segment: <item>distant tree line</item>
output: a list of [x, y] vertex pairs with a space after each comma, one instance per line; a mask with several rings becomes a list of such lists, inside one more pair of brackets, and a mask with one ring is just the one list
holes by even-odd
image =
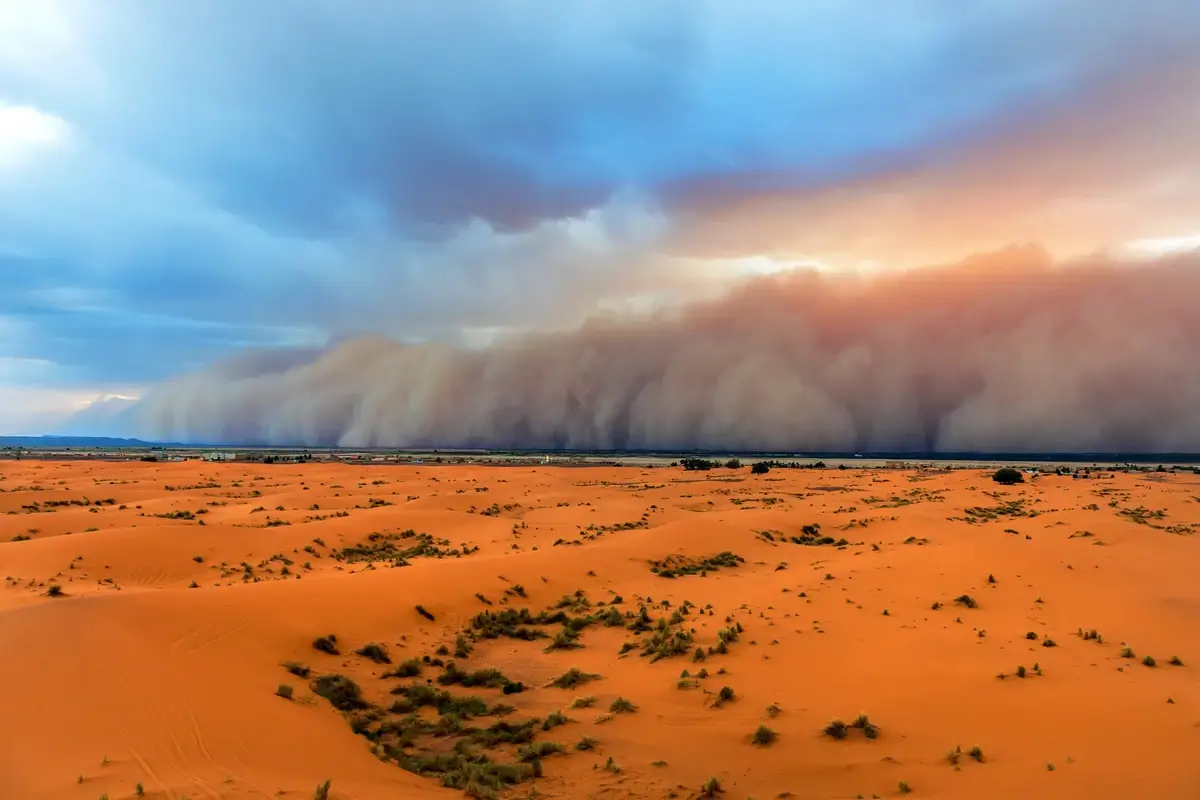
[[[687, 471], [705, 471], [723, 467], [732, 470], [742, 469], [743, 463], [737, 458], [731, 458], [724, 462], [718, 460], [692, 456], [683, 458], [671, 466], [680, 466]], [[784, 462], [769, 460], [755, 462], [751, 467], [752, 474], [766, 474], [773, 468], [802, 469], [824, 469], [827, 465], [822, 461], [801, 463], [797, 462]]]

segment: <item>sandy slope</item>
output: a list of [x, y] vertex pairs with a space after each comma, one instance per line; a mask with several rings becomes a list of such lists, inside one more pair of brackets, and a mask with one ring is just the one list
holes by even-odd
[[[618, 650], [636, 635], [620, 627], [589, 627], [579, 649], [542, 652], [548, 640], [480, 639], [461, 667], [495, 667], [531, 689], [504, 697], [498, 689], [452, 689], [517, 706], [508, 719], [543, 718], [582, 695], [596, 696], [594, 708], [565, 711], [572, 722], [536, 736], [568, 747], [542, 761], [544, 778], [512, 788], [514, 796], [689, 797], [716, 776], [730, 798], [898, 796], [901, 780], [919, 797], [1200, 797], [1200, 614], [1200, 478], [1190, 474], [1103, 474], [1084, 480], [1052, 476], [1004, 489], [979, 472], [815, 471], [685, 473], [676, 469], [417, 467], [14, 462], [0, 463], [0, 797], [128, 799], [140, 782], [148, 798], [311, 797], [316, 784], [331, 778], [334, 799], [457, 795], [379, 758], [336, 709], [279, 665], [287, 660], [355, 678], [368, 701], [387, 707], [401, 679], [379, 677], [387, 668], [350, 652], [368, 641], [385, 643], [394, 661], [435, 654], [484, 609], [545, 609], [582, 590], [596, 614], [616, 594], [621, 612], [637, 612], [641, 602], [664, 619], [686, 599], [696, 606], [681, 624], [704, 649], [717, 643], [717, 630], [741, 624], [738, 640], [700, 664], [687, 654], [656, 661]], [[408, 529], [431, 535], [459, 557], [415, 558], [405, 567], [334, 560], [333, 550]], [[700, 560], [730, 550], [745, 563], [670, 580], [651, 573], [648, 561], [678, 554]], [[820, 732], [836, 716], [848, 722], [863, 711], [880, 727], [878, 739], [831, 740]], [[543, 687], [573, 665], [604, 677], [576, 690]], [[849, 546], [806, 546], [785, 541], [811, 523]], [[634, 701], [638, 711], [597, 722], [618, 695]], [[317, 653], [313, 638], [335, 632], [342, 655]], [[749, 742], [760, 723], [779, 734], [769, 747]], [[712, 674], [679, 689], [681, 671]], [[594, 751], [573, 750], [584, 735], [600, 741]], [[720, 687], [731, 686], [736, 699], [715, 706]], [[274, 695], [280, 682], [295, 687], [291, 701]], [[1076, 636], [1080, 629], [1100, 631], [1102, 643]], [[964, 751], [956, 769], [946, 757], [955, 745]], [[965, 754], [975, 744], [983, 748], [982, 764]], [[453, 737], [425, 743], [449, 751]], [[977, 609], [953, 602], [967, 593]], [[47, 506], [87, 498], [90, 505]], [[519, 583], [527, 597], [504, 593]]]

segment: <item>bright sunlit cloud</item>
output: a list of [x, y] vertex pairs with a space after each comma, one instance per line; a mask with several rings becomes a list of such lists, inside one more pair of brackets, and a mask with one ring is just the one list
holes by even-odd
[[0, 102], [0, 167], [17, 165], [38, 151], [62, 141], [68, 135], [69, 127], [64, 120], [29, 106], [7, 105]]
[[1200, 234], [1154, 238], [1132, 241], [1126, 245], [1126, 249], [1133, 254], [1148, 257], [1153, 257], [1186, 252], [1200, 248]]

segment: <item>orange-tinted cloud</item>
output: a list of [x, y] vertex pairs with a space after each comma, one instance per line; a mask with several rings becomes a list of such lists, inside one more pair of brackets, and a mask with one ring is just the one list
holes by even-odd
[[672, 194], [677, 225], [673, 250], [698, 256], [775, 253], [783, 257], [800, 254], [846, 263], [872, 259], [888, 264], [932, 263], [1017, 242], [1039, 242], [1061, 255], [1076, 255], [1142, 238], [1167, 237], [1200, 232], [1200, 72], [1200, 56], [1193, 50], [1110, 77], [1089, 90], [1040, 111], [963, 134], [959, 140], [867, 165], [854, 177], [805, 185], [802, 176], [773, 174], [677, 185]]
[[137, 410], [146, 436], [183, 440], [395, 446], [510, 446], [585, 448], [698, 448], [779, 451], [1200, 451], [1200, 376], [1193, 357], [1200, 340], [1200, 254], [1130, 264], [1099, 259], [1056, 267], [1042, 249], [1014, 248], [949, 267], [924, 269], [867, 279], [799, 273], [757, 280], [714, 300], [655, 315], [596, 319], [571, 332], [514, 338], [477, 350], [359, 338], [298, 359], [248, 361], [243, 358], [173, 381], [154, 390]]

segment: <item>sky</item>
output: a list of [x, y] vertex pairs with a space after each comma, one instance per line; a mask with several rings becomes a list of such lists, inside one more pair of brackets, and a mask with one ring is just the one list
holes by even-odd
[[[161, 387], [216, 364], [304, 363], [366, 335], [395, 345], [477, 352], [528, 333], [575, 332], [590, 319], [655, 313], [736, 293], [746, 277], [810, 270], [822, 275], [885, 275], [1033, 243], [1063, 262], [1103, 254], [1137, 263], [1200, 245], [1200, 7], [1184, 0], [1142, 2], [902, 0], [886, 3], [683, 0], [594, 2], [306, 0], [287, 2], [84, 0], [0, 1], [0, 433], [107, 432], [112, 419]], [[141, 403], [156, 421], [150, 434], [212, 438], [230, 427], [179, 422], [191, 404], [167, 410]], [[343, 438], [342, 423], [316, 437]]]

